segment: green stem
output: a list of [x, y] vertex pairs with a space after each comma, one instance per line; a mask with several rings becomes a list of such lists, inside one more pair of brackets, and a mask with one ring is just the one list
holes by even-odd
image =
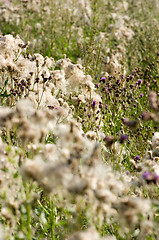
[[53, 202], [50, 197], [49, 202], [49, 203], [51, 211], [50, 217], [51, 223], [51, 238], [52, 240], [56, 240], [55, 233], [55, 226], [56, 216], [55, 207]]
[[32, 235], [31, 220], [31, 211], [30, 196], [30, 188], [28, 183], [26, 183], [24, 184], [26, 191], [26, 204], [27, 220], [26, 224], [27, 226], [27, 236], [28, 240], [32, 240]]

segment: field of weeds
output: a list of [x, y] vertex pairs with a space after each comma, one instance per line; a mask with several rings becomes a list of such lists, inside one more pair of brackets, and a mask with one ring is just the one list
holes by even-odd
[[159, 240], [159, 84], [159, 4], [158, 0], [45, 0], [0, 0], [0, 240]]

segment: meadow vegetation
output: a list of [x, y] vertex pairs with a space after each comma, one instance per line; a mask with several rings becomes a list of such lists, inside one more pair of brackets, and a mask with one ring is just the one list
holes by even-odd
[[47, 240], [51, 239], [68, 240], [157, 240], [159, 235], [159, 129], [159, 14], [159, 4], [157, 0], [82, 0], [78, 1], [72, 0], [0, 0], [0, 240]]

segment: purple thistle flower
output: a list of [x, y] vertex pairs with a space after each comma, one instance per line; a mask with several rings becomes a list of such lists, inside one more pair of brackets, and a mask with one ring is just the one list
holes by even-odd
[[131, 173], [127, 170], [126, 169], [126, 174], [129, 175]]
[[158, 175], [154, 173], [148, 172], [149, 171], [145, 172], [144, 172], [142, 176], [143, 178], [148, 184], [151, 183], [157, 184], [157, 183], [159, 180], [159, 175]]
[[142, 79], [138, 79], [138, 84], [141, 85], [142, 81]]
[[138, 160], [142, 157], [138, 156], [140, 155], [136, 155], [135, 159]]
[[120, 137], [120, 143], [124, 143], [124, 141], [128, 140], [128, 136], [124, 134], [123, 133]]
[[99, 82], [101, 82], [105, 83], [106, 77], [102, 77]]
[[138, 83], [141, 84], [142, 83], [142, 79], [138, 79]]
[[91, 105], [93, 109], [96, 105], [96, 101], [94, 99], [93, 102], [92, 101]]
[[142, 176], [145, 180], [146, 180], [153, 175], [152, 174], [152, 173], [147, 171], [143, 173]]

